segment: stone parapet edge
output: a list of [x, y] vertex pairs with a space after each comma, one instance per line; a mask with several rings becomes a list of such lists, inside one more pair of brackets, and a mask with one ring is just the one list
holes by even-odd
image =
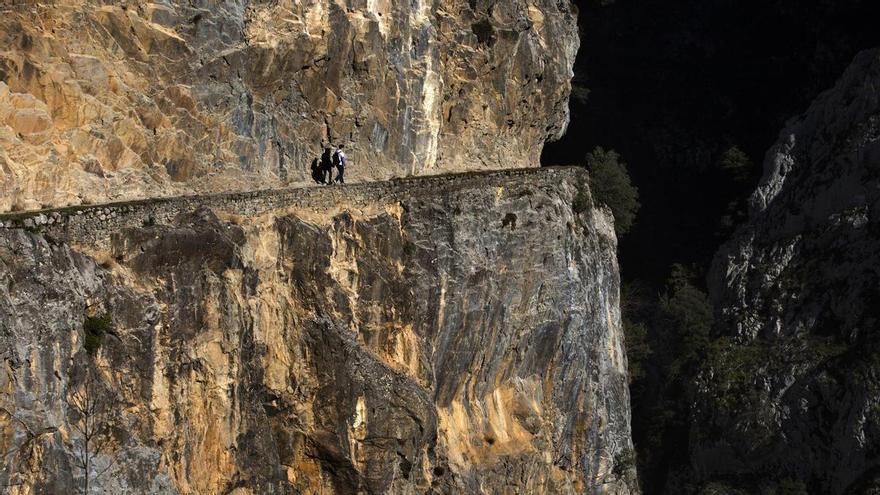
[[457, 190], [507, 186], [514, 184], [553, 185], [572, 180], [586, 180], [586, 171], [581, 167], [544, 167], [540, 168], [481, 171], [428, 176], [421, 176], [347, 185], [321, 186], [158, 198], [0, 214], [0, 229], [20, 229], [35, 230], [56, 239], [79, 244], [95, 245], [105, 243], [112, 234], [124, 228], [156, 224], [170, 224], [177, 215], [204, 207], [219, 211], [245, 216], [255, 216], [269, 211], [287, 208], [326, 209], [334, 207], [360, 208], [407, 199], [416, 199], [420, 196], [452, 192]]

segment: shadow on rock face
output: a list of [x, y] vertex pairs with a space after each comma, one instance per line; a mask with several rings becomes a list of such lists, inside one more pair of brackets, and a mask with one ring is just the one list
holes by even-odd
[[196, 272], [205, 269], [218, 273], [230, 268], [240, 268], [242, 264], [237, 250], [244, 241], [244, 232], [239, 226], [226, 222], [221, 222], [209, 208], [201, 208], [195, 212], [178, 216], [174, 222], [174, 226], [151, 226], [140, 228], [131, 228], [114, 237], [112, 244], [112, 254], [115, 259], [126, 262], [138, 273], [160, 276], [178, 270], [181, 274]]

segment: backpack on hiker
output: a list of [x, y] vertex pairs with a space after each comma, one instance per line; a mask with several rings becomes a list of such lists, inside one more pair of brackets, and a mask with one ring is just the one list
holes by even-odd
[[338, 168], [346, 166], [344, 153], [341, 149], [337, 149], [333, 155], [333, 165]]
[[334, 153], [333, 156], [333, 160], [334, 164], [337, 169], [337, 176], [335, 182], [340, 184], [344, 184], [344, 174], [346, 163], [346, 158], [343, 150], [343, 146], [341, 144]]

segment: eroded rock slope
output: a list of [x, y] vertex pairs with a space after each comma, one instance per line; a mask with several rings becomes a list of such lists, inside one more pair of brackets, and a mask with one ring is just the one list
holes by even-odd
[[[545, 169], [320, 189], [286, 201], [295, 206], [281, 209], [254, 196], [251, 209], [243, 207], [242, 198], [203, 202], [214, 206], [188, 209], [186, 201], [128, 205], [45, 216], [37, 223], [8, 218], [0, 232], [0, 332], [4, 365], [0, 374], [0, 446], [6, 453], [0, 480], [12, 493], [71, 492], [84, 481], [75, 459], [83, 444], [71, 396], [87, 385], [85, 370], [94, 365], [99, 398], [113, 407], [97, 413], [109, 442], [93, 456], [92, 486], [109, 493], [628, 493], [630, 438], [626, 365], [620, 325], [616, 243], [610, 215], [600, 208], [574, 213], [571, 204], [579, 190], [586, 195], [582, 170]], [[107, 312], [114, 327], [91, 358], [84, 348], [83, 318]], [[70, 226], [89, 218], [90, 233]], [[381, 187], [382, 202], [371, 198], [374, 187]]]
[[568, 0], [416, 0], [306, 0], [128, 1], [67, 0], [54, 2], [4, 2], [0, 9], [0, 191], [0, 211], [179, 194], [188, 191], [213, 192], [256, 189], [309, 181], [311, 160], [320, 154], [322, 145], [345, 144], [349, 149], [351, 179], [374, 179], [450, 171], [537, 166], [544, 141], [559, 136], [567, 125], [572, 64], [579, 44], [574, 7]]
[[751, 480], [788, 479], [815, 493], [875, 493], [880, 486], [880, 338], [880, 109], [880, 50], [861, 53], [834, 88], [817, 99], [805, 114], [790, 123], [766, 157], [764, 177], [752, 198], [749, 224], [717, 254], [709, 287], [728, 337], [715, 353], [713, 371], [702, 377], [693, 432], [694, 466], [702, 477], [727, 479], [739, 485], [745, 472]]

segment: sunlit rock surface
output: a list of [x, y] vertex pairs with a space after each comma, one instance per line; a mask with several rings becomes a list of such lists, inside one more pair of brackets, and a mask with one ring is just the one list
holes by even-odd
[[84, 366], [90, 362], [83, 347], [82, 323], [87, 314], [109, 312], [115, 325], [94, 357], [104, 398], [114, 406], [103, 417], [111, 441], [95, 457], [92, 484], [99, 493], [519, 493], [630, 493], [633, 466], [624, 461], [631, 450], [626, 366], [620, 323], [616, 242], [610, 214], [598, 208], [575, 214], [570, 206], [579, 189], [586, 195], [584, 171], [572, 168], [404, 181], [379, 202], [354, 209], [355, 195], [379, 184], [336, 189], [351, 201], [323, 202], [248, 216], [216, 208], [182, 212], [173, 222], [149, 221], [106, 234], [106, 244], [65, 239], [46, 224], [0, 229], [0, 346], [5, 360], [0, 375], [0, 447], [5, 453], [0, 480], [13, 493], [72, 493], [84, 477], [73, 461], [82, 437], [70, 426], [78, 421], [67, 404], [71, 393], [82, 387]]
[[343, 144], [348, 147], [350, 181], [454, 171], [537, 166], [544, 141], [559, 136], [567, 124], [572, 67], [579, 42], [574, 8], [568, 0], [417, 0], [313, 0], [188, 2], [183, 0], [106, 2], [94, 0], [67, 0], [55, 2], [4, 2], [0, 9], [0, 204], [0, 211], [178, 194], [187, 191], [209, 192], [256, 189], [309, 181], [311, 162], [326, 144]]
[[728, 340], [715, 354], [713, 370], [701, 378], [692, 438], [694, 467], [702, 477], [742, 481], [744, 472], [751, 479], [789, 479], [803, 484], [810, 493], [875, 493], [880, 487], [880, 338], [880, 91], [880, 50], [861, 53], [834, 88], [820, 96], [805, 114], [791, 122], [767, 156], [763, 178], [751, 200], [750, 222], [717, 254], [709, 286]]

